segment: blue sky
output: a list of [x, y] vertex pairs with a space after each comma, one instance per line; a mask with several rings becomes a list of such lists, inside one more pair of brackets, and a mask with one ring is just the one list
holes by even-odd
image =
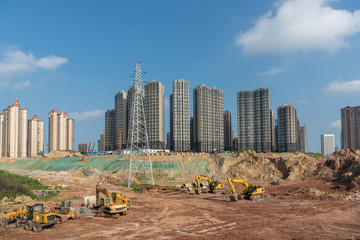
[[[218, 87], [224, 91], [224, 109], [229, 109], [233, 115], [233, 128], [236, 132], [236, 92], [243, 89], [253, 90], [262, 87], [270, 88], [270, 102], [272, 110], [283, 104], [293, 104], [297, 109], [299, 121], [307, 127], [307, 151], [320, 152], [320, 133], [336, 133], [336, 144], [340, 146], [340, 108], [360, 105], [360, 69], [358, 64], [360, 56], [360, 1], [306, 0], [270, 1], [266, 0], [250, 1], [159, 1], [13, 1], [1, 0], [0, 7], [0, 108], [5, 108], [17, 98], [23, 108], [29, 108], [29, 119], [35, 113], [40, 119], [45, 120], [45, 145], [47, 144], [48, 112], [53, 108], [66, 111], [75, 119], [75, 149], [80, 142], [96, 142], [104, 127], [104, 110], [114, 108], [114, 97], [117, 92], [128, 89], [132, 84], [132, 68], [138, 59], [144, 60], [142, 67], [148, 74], [142, 76], [145, 81], [158, 80], [165, 84], [165, 97], [167, 101], [172, 90], [172, 81], [181, 78], [190, 81], [191, 90], [201, 84]], [[166, 112], [166, 131], [169, 131], [169, 108]]]

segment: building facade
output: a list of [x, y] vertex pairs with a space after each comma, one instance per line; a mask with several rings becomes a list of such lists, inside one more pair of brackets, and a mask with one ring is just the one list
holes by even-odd
[[321, 134], [321, 153], [326, 156], [332, 155], [335, 151], [335, 135], [333, 134]]
[[116, 149], [114, 149], [115, 139], [115, 111], [114, 109], [112, 110], [107, 110], [105, 113], [105, 151], [112, 151]]
[[114, 128], [115, 134], [114, 132], [115, 137], [113, 149], [121, 151], [121, 149], [125, 149], [126, 148], [127, 140], [127, 94], [123, 90], [115, 95], [115, 124]]
[[261, 88], [253, 91], [247, 90], [238, 91], [237, 96], [237, 110], [238, 137], [239, 149], [249, 149], [253, 150], [257, 152], [271, 152], [271, 136], [270, 113], [270, 97], [268, 88]]
[[190, 96], [189, 81], [185, 81], [184, 79], [173, 80], [173, 92], [170, 96], [170, 149], [174, 151], [186, 151], [191, 149], [190, 123]]
[[164, 108], [164, 85], [158, 81], [153, 80], [144, 84], [144, 106], [146, 122], [147, 131], [149, 144], [149, 149], [165, 149], [165, 128], [164, 119], [165, 115]]
[[354, 107], [348, 107], [350, 106], [341, 109], [341, 141], [342, 149], [356, 149], [356, 150], [360, 149], [360, 106]]
[[51, 110], [48, 115], [49, 117], [49, 137], [48, 152], [56, 150], [74, 150], [73, 143], [74, 145], [74, 119], [70, 118], [67, 113], [62, 111], [59, 114], [56, 109]]
[[233, 134], [232, 127], [232, 115], [230, 111], [229, 110], [225, 110], [223, 116], [224, 120], [224, 150], [227, 151], [231, 151], [232, 149], [232, 132]]
[[273, 110], [270, 110], [270, 123], [271, 139], [271, 151], [274, 152], [276, 151], [276, 136], [274, 122], [274, 114]]
[[303, 127], [299, 127], [298, 138], [298, 151], [301, 152], [306, 152], [306, 130], [305, 126], [301, 126]]
[[223, 91], [217, 88], [212, 88], [205, 85], [202, 85], [195, 88], [193, 93], [194, 101], [194, 108], [193, 106], [194, 114], [194, 133], [195, 151], [200, 152], [211, 152], [215, 151], [220, 152], [224, 151], [224, 129], [223, 106]]
[[38, 120], [37, 116], [35, 114], [32, 119], [28, 120], [28, 142], [27, 155], [28, 157], [32, 157], [42, 155], [44, 154], [44, 132], [43, 134], [44, 128], [44, 121], [42, 120]]
[[78, 145], [78, 151], [81, 152], [90, 152], [91, 150], [91, 143], [81, 143], [79, 144]]
[[27, 120], [28, 109], [20, 108], [19, 100], [15, 100], [13, 104], [8, 106], [8, 108], [3, 110], [0, 114], [0, 137], [1, 141], [0, 150], [2, 157], [21, 158], [27, 156], [27, 140], [28, 135], [27, 126], [28, 121]]
[[277, 152], [294, 152], [298, 151], [298, 121], [297, 116], [296, 109], [293, 105], [289, 105], [285, 104], [277, 108], [277, 131], [276, 135], [277, 145]]

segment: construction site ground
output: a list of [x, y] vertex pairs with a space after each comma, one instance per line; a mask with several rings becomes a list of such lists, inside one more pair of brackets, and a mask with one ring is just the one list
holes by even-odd
[[[127, 197], [131, 198], [133, 205], [127, 214], [117, 219], [111, 218], [95, 217], [91, 214], [78, 219], [68, 221], [37, 233], [20, 228], [0, 229], [0, 239], [7, 239], [360, 239], [360, 201], [357, 197], [358, 192], [345, 191], [345, 186], [323, 181], [307, 180], [282, 182], [278, 185], [265, 184], [261, 183], [271, 198], [260, 201], [253, 201], [243, 200], [236, 202], [231, 202], [227, 196], [220, 193], [195, 195], [189, 192], [174, 191], [173, 186], [155, 186], [148, 189], [144, 187], [140, 193], [122, 187], [108, 184], [106, 189], [123, 191]], [[40, 178], [44, 183], [51, 185], [63, 185], [71, 190], [62, 190], [56, 201], [57, 202], [64, 199], [73, 199], [75, 206], [80, 207], [83, 202], [83, 196], [94, 195], [96, 183], [90, 184], [75, 183], [70, 181], [50, 181], [45, 175], [35, 176]], [[45, 202], [47, 207], [55, 202]], [[27, 204], [33, 204], [29, 198]]]

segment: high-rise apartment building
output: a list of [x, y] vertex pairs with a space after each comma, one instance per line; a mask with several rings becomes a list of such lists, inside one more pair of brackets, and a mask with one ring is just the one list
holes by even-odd
[[202, 85], [195, 88], [193, 93], [194, 101], [194, 134], [195, 150], [198, 152], [207, 152], [218, 151], [222, 152], [224, 149], [224, 134], [223, 101], [223, 91], [217, 88], [212, 88], [205, 85]]
[[230, 111], [229, 110], [225, 110], [223, 116], [224, 120], [224, 150], [227, 151], [231, 151], [232, 149], [232, 132], [233, 134], [232, 127], [232, 115]]
[[306, 130], [305, 126], [301, 126], [303, 127], [299, 127], [298, 136], [299, 136], [298, 139], [298, 151], [301, 152], [306, 152]]
[[350, 106], [341, 109], [341, 139], [342, 149], [360, 149], [360, 106], [354, 107], [348, 107]]
[[0, 152], [2, 157], [10, 157], [14, 158], [25, 157], [27, 156], [27, 140], [28, 135], [27, 126], [28, 121], [27, 120], [28, 109], [20, 108], [19, 100], [15, 100], [13, 104], [8, 106], [8, 108], [3, 110], [3, 113], [0, 113]]
[[186, 151], [191, 149], [191, 145], [190, 143], [191, 139], [190, 132], [190, 98], [189, 81], [185, 81], [184, 79], [173, 80], [173, 92], [170, 96], [170, 139], [171, 137], [170, 146], [171, 150], [176, 151]]
[[257, 152], [271, 152], [271, 147], [270, 102], [269, 88], [261, 88], [254, 91], [246, 90], [239, 91], [237, 94], [237, 109], [238, 117], [237, 115], [238, 125], [238, 137], [239, 149], [249, 149], [253, 150]]
[[294, 152], [298, 151], [298, 121], [297, 116], [296, 109], [293, 105], [289, 105], [285, 104], [277, 108], [277, 116], [278, 114], [277, 123], [277, 134], [276, 138], [277, 142], [277, 152]]
[[273, 110], [270, 110], [270, 123], [271, 139], [271, 151], [276, 151], [276, 136], [274, 124], [274, 114]]
[[113, 149], [116, 150], [124, 149], [126, 148], [127, 140], [127, 95], [123, 90], [115, 95], [115, 122], [114, 131], [115, 139]]
[[105, 113], [105, 151], [112, 151], [116, 149], [114, 149], [115, 139], [115, 111], [114, 109], [112, 110], [107, 110]]
[[321, 153], [326, 156], [333, 154], [335, 151], [335, 135], [333, 134], [321, 134]]
[[44, 153], [44, 133], [43, 135], [44, 127], [44, 121], [42, 120], [38, 120], [37, 116], [35, 114], [32, 119], [28, 120], [28, 141], [27, 156], [32, 157], [45, 154]]
[[50, 152], [56, 150], [73, 150], [74, 138], [74, 119], [70, 118], [66, 112], [61, 111], [59, 114], [56, 109], [51, 110], [48, 115], [49, 117], [49, 138], [48, 151]]
[[162, 83], [158, 81], [153, 80], [144, 84], [144, 107], [149, 146], [150, 149], [165, 149], [165, 136], [164, 113], [164, 87]]

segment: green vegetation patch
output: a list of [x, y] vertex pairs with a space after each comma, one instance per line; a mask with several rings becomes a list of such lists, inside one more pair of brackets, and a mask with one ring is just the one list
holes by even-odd
[[10, 198], [12, 199], [17, 197], [18, 196], [27, 195], [34, 199], [37, 197], [32, 193], [29, 191], [31, 190], [39, 190], [48, 189], [48, 187], [41, 184], [38, 180], [24, 176], [13, 174], [3, 170], [0, 170], [0, 200], [4, 198], [5, 197]]
[[310, 157], [312, 157], [318, 159], [326, 159], [326, 156], [322, 154], [318, 153], [309, 152], [305, 152], [307, 153], [303, 153]]

